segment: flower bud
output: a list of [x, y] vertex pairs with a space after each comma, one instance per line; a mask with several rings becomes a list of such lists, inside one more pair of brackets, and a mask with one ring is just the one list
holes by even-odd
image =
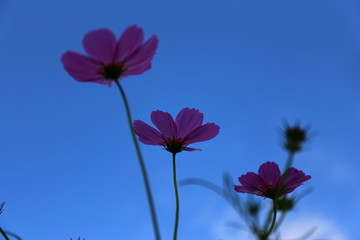
[[294, 199], [286, 197], [281, 197], [283, 198], [280, 198], [276, 200], [277, 208], [278, 210], [283, 212], [287, 212], [293, 209], [295, 204], [295, 203]]
[[293, 126], [286, 126], [284, 130], [284, 136], [285, 140], [284, 145], [285, 149], [293, 153], [301, 151], [303, 143], [307, 141], [308, 139], [308, 129], [304, 128], [303, 128], [299, 125], [297, 124]]
[[260, 207], [259, 203], [258, 203], [254, 201], [253, 201], [249, 203], [247, 207], [247, 209], [250, 215], [253, 216], [257, 216], [259, 212], [260, 208]]

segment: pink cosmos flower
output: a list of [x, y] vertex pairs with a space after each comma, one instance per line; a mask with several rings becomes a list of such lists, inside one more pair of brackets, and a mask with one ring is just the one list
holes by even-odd
[[250, 172], [238, 178], [239, 182], [243, 185], [235, 185], [234, 187], [235, 191], [242, 193], [248, 193], [269, 198], [274, 199], [292, 192], [298, 187], [311, 178], [311, 176], [305, 174], [301, 171], [294, 168], [289, 168], [285, 173], [281, 175], [280, 170], [277, 164], [273, 162], [266, 162], [260, 166], [258, 173]]
[[86, 34], [83, 39], [83, 46], [89, 57], [72, 51], [68, 51], [62, 55], [61, 60], [67, 73], [79, 82], [92, 82], [110, 85], [115, 81], [128, 76], [141, 74], [151, 68], [151, 62], [157, 48], [158, 42], [156, 35], [151, 36], [144, 44], [143, 42], [144, 35], [143, 30], [134, 24], [126, 29], [118, 40], [110, 30], [106, 29], [101, 29], [92, 31]]
[[218, 135], [220, 127], [213, 123], [207, 123], [203, 125], [203, 114], [195, 109], [185, 108], [179, 112], [175, 120], [173, 118], [169, 113], [161, 111], [153, 111], [151, 114], [151, 119], [153, 123], [157, 128], [157, 130], [140, 120], [134, 120], [134, 131], [139, 137], [139, 139], [142, 143], [150, 145], [157, 145], [164, 146], [166, 150], [174, 154], [182, 151], [183, 150], [188, 151], [201, 150], [198, 149], [187, 147], [190, 144], [209, 140]]

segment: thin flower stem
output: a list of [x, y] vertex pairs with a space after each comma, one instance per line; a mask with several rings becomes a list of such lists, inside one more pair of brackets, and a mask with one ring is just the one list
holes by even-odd
[[273, 230], [274, 231], [276, 231], [284, 221], [286, 216], [287, 216], [287, 212], [283, 212], [278, 219], [276, 224]]
[[293, 165], [293, 164], [295, 153], [295, 152], [290, 151], [288, 157], [284, 170], [285, 173], [286, 171], [287, 170]]
[[172, 154], [173, 170], [173, 181], [175, 194], [176, 204], [175, 221], [173, 236], [173, 240], [177, 240], [177, 236], [179, 220], [179, 198], [177, 182], [176, 171], [176, 164], [175, 153]]
[[269, 229], [265, 234], [263, 239], [268, 239], [268, 237], [272, 232], [275, 226], [277, 214], [276, 200], [274, 198], [273, 201], [273, 217], [271, 225]]
[[22, 240], [22, 238], [16, 234], [9, 231], [5, 231], [5, 232], [7, 235], [17, 239], [18, 240]]
[[272, 208], [270, 209], [269, 210], [266, 217], [266, 221], [265, 221], [263, 226], [262, 229], [262, 233], [266, 232], [265, 230], [269, 228], [270, 228], [271, 223], [273, 216], [273, 210]]
[[10, 240], [10, 239], [2, 228], [0, 226], [0, 231], [1, 235], [5, 238], [3, 239], [9, 240]]
[[130, 110], [129, 104], [124, 91], [118, 80], [114, 80], [121, 94], [125, 107], [127, 115], [128, 122], [130, 130], [135, 147], [138, 158], [139, 164], [141, 169], [143, 180], [145, 186], [146, 192], [147, 197], [150, 210], [155, 238], [157, 240], [161, 240], [161, 238], [157, 219], [154, 202], [153, 199], [149, 181], [147, 173], [146, 168], [142, 155], [139, 144], [134, 131], [133, 126], [133, 122]]

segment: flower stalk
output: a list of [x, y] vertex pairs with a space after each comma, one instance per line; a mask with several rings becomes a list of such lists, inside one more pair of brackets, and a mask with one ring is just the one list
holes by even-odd
[[172, 155], [173, 173], [173, 180], [175, 195], [176, 204], [175, 217], [175, 221], [173, 235], [173, 240], [177, 240], [177, 236], [179, 220], [179, 207], [180, 207], [178, 189], [177, 183], [176, 168], [176, 153], [173, 153]]
[[10, 239], [2, 228], [0, 226], [0, 232], [2, 236], [3, 236], [5, 240], [10, 240]]
[[291, 152], [290, 150], [285, 166], [284, 171], [285, 172], [291, 167], [292, 167], [295, 155], [295, 152]]
[[146, 192], [148, 202], [150, 210], [155, 238], [157, 240], [161, 240], [160, 232], [156, 213], [150, 185], [146, 168], [137, 138], [136, 137], [132, 124], [133, 122], [128, 101], [124, 91], [118, 80], [114, 80], [119, 90], [122, 97], [124, 103], [128, 121], [129, 126], [131, 134], [136, 151], [140, 167]]
[[277, 208], [276, 199], [272, 199], [273, 201], [273, 216], [271, 224], [268, 230], [265, 234], [263, 239], [265, 240], [268, 239], [268, 238], [272, 232], [275, 226], [277, 215]]

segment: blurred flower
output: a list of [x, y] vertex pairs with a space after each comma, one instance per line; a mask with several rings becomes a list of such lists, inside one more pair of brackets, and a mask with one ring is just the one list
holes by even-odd
[[151, 36], [145, 43], [142, 43], [144, 35], [143, 30], [134, 24], [126, 29], [118, 40], [110, 30], [106, 29], [101, 29], [92, 31], [86, 34], [83, 39], [83, 46], [89, 57], [75, 52], [69, 51], [62, 55], [61, 60], [67, 73], [79, 82], [92, 82], [110, 85], [115, 81], [128, 76], [141, 74], [151, 68], [151, 62], [157, 48], [158, 42], [156, 35]]
[[207, 123], [203, 125], [203, 114], [195, 109], [185, 108], [179, 112], [175, 120], [173, 118], [169, 113], [161, 111], [153, 111], [151, 114], [151, 119], [153, 123], [157, 128], [157, 130], [140, 120], [134, 121], [134, 131], [139, 137], [139, 139], [142, 143], [150, 145], [157, 145], [164, 146], [166, 150], [174, 154], [182, 151], [183, 150], [188, 151], [201, 150], [198, 149], [187, 147], [190, 144], [209, 140], [218, 135], [220, 127], [213, 123]]
[[255, 201], [249, 201], [247, 204], [247, 210], [249, 214], [253, 216], [257, 216], [259, 212], [260, 208], [260, 203]]
[[235, 191], [242, 193], [248, 193], [273, 199], [276, 199], [283, 195], [293, 192], [296, 188], [312, 177], [308, 175], [306, 175], [301, 171], [294, 168], [289, 168], [285, 173], [281, 175], [280, 169], [276, 163], [272, 162], [266, 162], [259, 167], [258, 174], [253, 172], [249, 172], [238, 179], [242, 185], [235, 185], [234, 187]]
[[287, 212], [293, 209], [295, 204], [295, 200], [293, 198], [289, 198], [285, 196], [284, 197], [277, 199], [276, 204], [277, 204], [277, 208], [278, 210], [283, 212]]
[[303, 128], [298, 124], [292, 125], [294, 126], [289, 126], [287, 123], [284, 130], [283, 129], [283, 134], [285, 139], [284, 146], [286, 150], [293, 153], [298, 152], [302, 150], [302, 144], [308, 140], [308, 135], [309, 127], [305, 127]]

